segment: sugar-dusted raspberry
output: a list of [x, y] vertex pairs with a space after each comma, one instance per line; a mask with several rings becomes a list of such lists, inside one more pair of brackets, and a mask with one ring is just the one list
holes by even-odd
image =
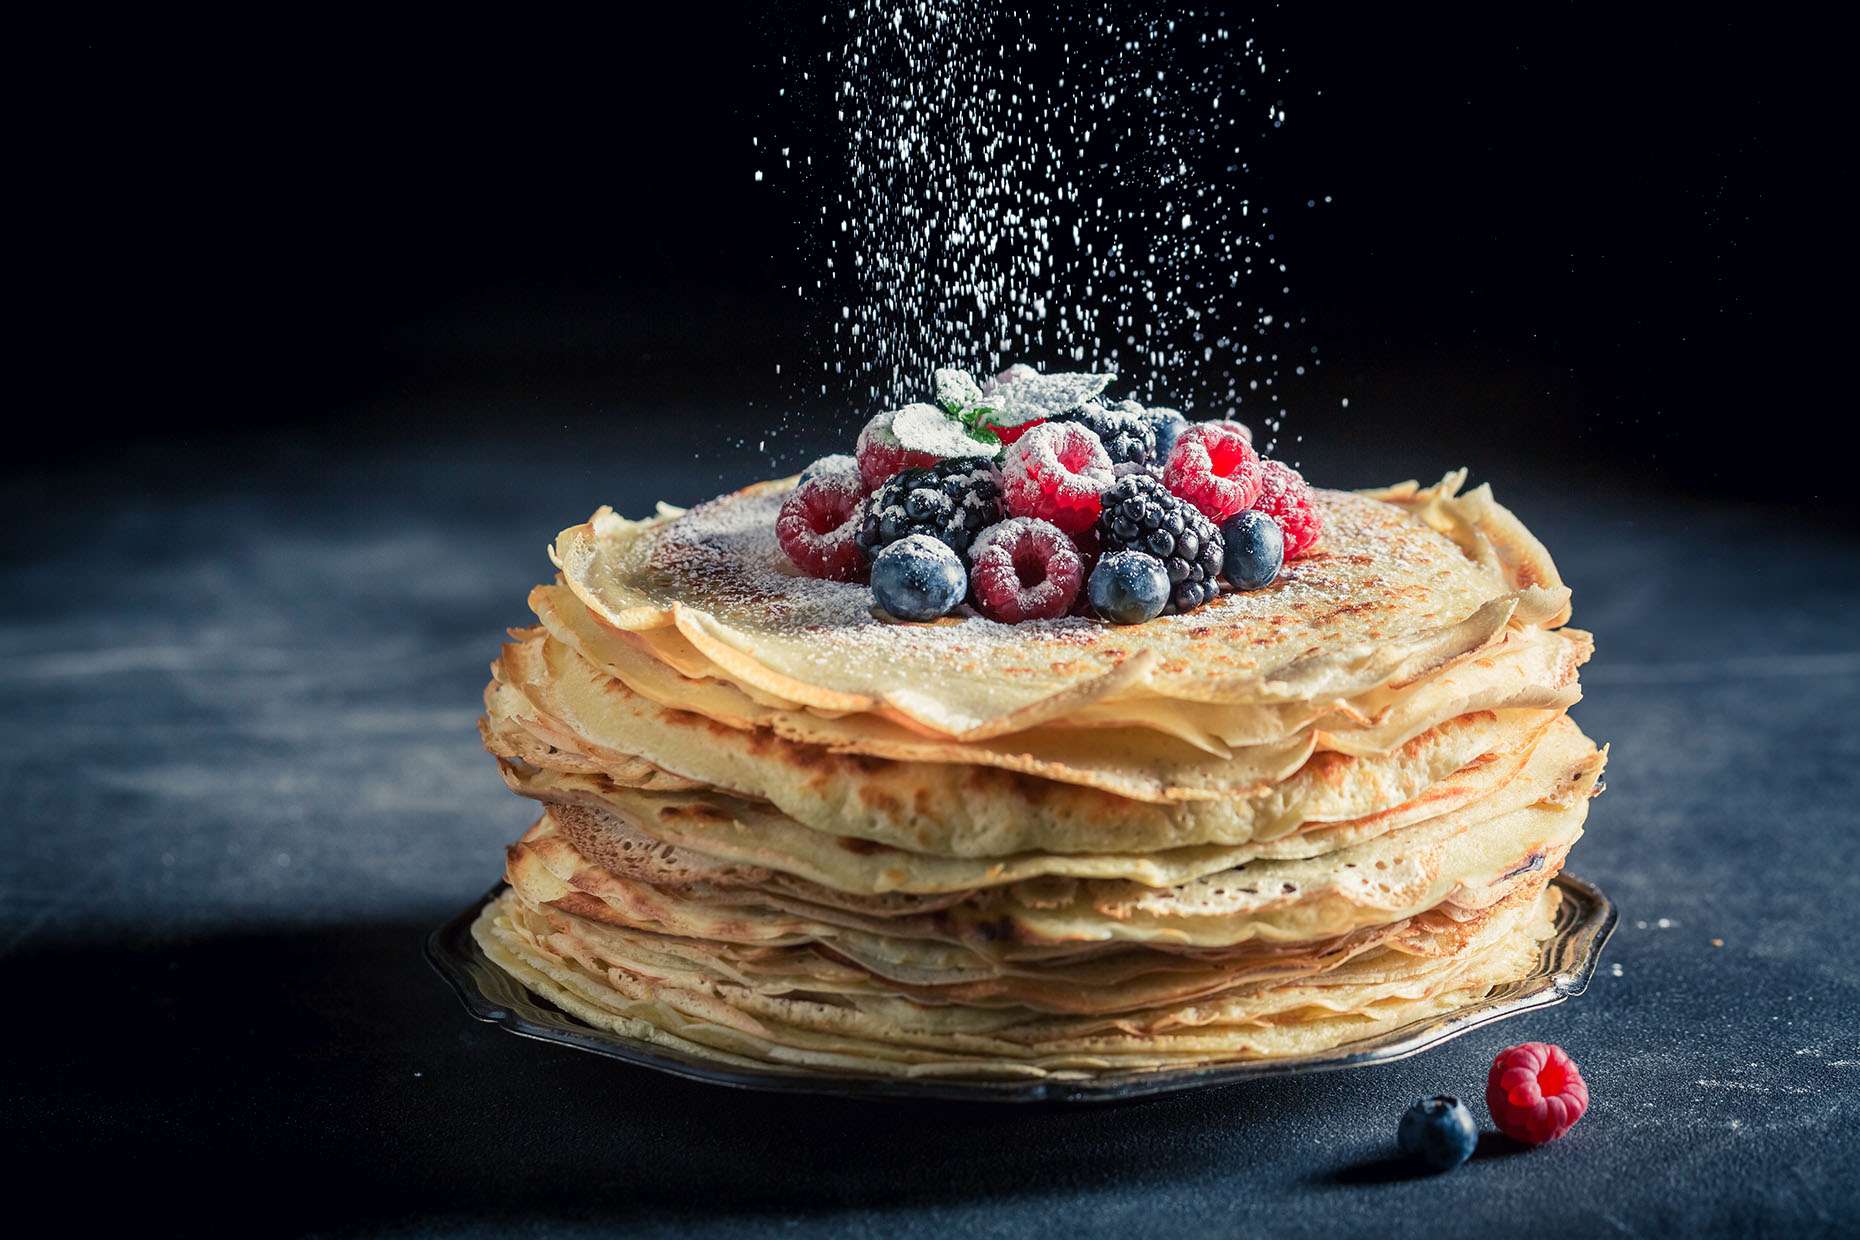
[[1284, 559], [1291, 560], [1307, 553], [1316, 545], [1322, 530], [1322, 517], [1315, 507], [1311, 489], [1298, 471], [1276, 460], [1261, 460], [1261, 492], [1252, 507], [1274, 519], [1284, 534]]
[[930, 452], [907, 449], [892, 431], [892, 422], [899, 411], [887, 411], [874, 416], [862, 429], [857, 438], [855, 455], [866, 492], [874, 490], [891, 476], [907, 468], [927, 467], [936, 464], [942, 458]]
[[799, 483], [784, 501], [775, 524], [777, 540], [792, 562], [809, 576], [850, 582], [864, 579], [868, 566], [868, 554], [855, 539], [864, 515], [864, 500], [857, 471], [841, 469], [820, 472]]
[[1047, 423], [1027, 432], [1006, 450], [1001, 466], [1006, 510], [1014, 516], [1035, 518], [1052, 523], [1068, 533], [1085, 529], [1095, 521], [1100, 511], [1100, 495], [1115, 482], [1111, 461], [1097, 437], [1084, 427], [1065, 423]]
[[1588, 1088], [1566, 1051], [1553, 1044], [1534, 1042], [1510, 1047], [1496, 1056], [1488, 1075], [1486, 1102], [1495, 1123], [1503, 1134], [1528, 1145], [1538, 1145], [1561, 1137], [1584, 1115], [1589, 1103]]
[[1171, 492], [1187, 500], [1217, 525], [1232, 516], [1251, 507], [1260, 494], [1260, 462], [1247, 436], [1238, 423], [1204, 422], [1190, 425], [1179, 434], [1164, 471], [1163, 481]]
[[1069, 537], [1048, 521], [1018, 516], [984, 530], [972, 544], [971, 595], [976, 607], [988, 617], [1006, 623], [1063, 616], [1078, 597], [1084, 577], [1084, 564]]

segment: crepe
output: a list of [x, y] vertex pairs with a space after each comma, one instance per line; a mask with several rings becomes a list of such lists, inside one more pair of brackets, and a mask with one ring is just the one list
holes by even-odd
[[695, 508], [629, 522], [604, 509], [554, 540], [555, 579], [531, 592], [535, 626], [515, 630], [493, 664], [479, 732], [510, 789], [539, 803], [540, 817], [506, 855], [507, 890], [472, 928], [486, 956], [537, 994], [590, 1025], [723, 1064], [767, 1070], [917, 1077], [1056, 1078], [1313, 1053], [1464, 1006], [1537, 968], [1558, 899], [1552, 881], [1583, 830], [1607, 757], [1568, 717], [1594, 640], [1568, 625], [1570, 595], [1544, 547], [1482, 487], [1466, 492], [1462, 471], [1433, 486], [1313, 494], [1326, 530], [1317, 554], [1290, 563], [1271, 588], [1224, 595], [1202, 610], [1118, 629], [1081, 617], [1005, 626], [965, 612], [932, 624], [900, 625], [873, 611], [864, 587], [797, 576], [773, 540], [774, 516], [794, 480], [761, 483]]
[[672, 627], [725, 677], [795, 704], [836, 713], [871, 713], [967, 742], [1014, 732], [1128, 695], [1233, 705], [1346, 697], [1415, 676], [1491, 639], [1507, 625], [1554, 627], [1567, 620], [1569, 592], [1540, 543], [1482, 487], [1462, 496], [1463, 471], [1426, 490], [1408, 483], [1371, 497], [1319, 491], [1327, 534], [1318, 553], [1289, 564], [1271, 588], [1230, 594], [1195, 612], [1120, 629], [1077, 618], [1003, 625], [976, 616], [936, 625], [890, 625], [873, 614], [867, 593], [857, 586], [797, 576], [773, 538], [774, 517], [793, 479], [758, 484], [672, 517], [632, 523], [603, 508], [589, 523], [562, 531], [550, 551], [565, 584], [601, 624], [622, 634]]

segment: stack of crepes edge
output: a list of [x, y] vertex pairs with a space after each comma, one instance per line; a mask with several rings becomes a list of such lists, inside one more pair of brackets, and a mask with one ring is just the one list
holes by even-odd
[[875, 615], [865, 588], [797, 576], [771, 532], [790, 478], [635, 522], [604, 509], [555, 540], [556, 581], [531, 593], [537, 626], [514, 631], [493, 667], [481, 732], [511, 789], [541, 804], [541, 817], [507, 853], [507, 884], [472, 928], [484, 953], [536, 994], [587, 1024], [724, 1066], [834, 1075], [1056, 1079], [1313, 1054], [1458, 1009], [1531, 972], [1553, 927], [1559, 871], [1598, 789], [1605, 756], [1567, 717], [1592, 638], [1565, 625], [1570, 597], [1544, 547], [1484, 487], [1462, 494], [1463, 471], [1428, 489], [1411, 483], [1365, 493], [1318, 492], [1324, 541], [1263, 591], [1225, 594], [1202, 610], [1121, 629], [1082, 617], [1005, 626], [970, 614], [916, 626]]

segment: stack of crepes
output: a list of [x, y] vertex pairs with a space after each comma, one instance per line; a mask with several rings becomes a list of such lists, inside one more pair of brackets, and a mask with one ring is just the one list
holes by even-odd
[[1266, 590], [1225, 594], [1202, 610], [1120, 629], [1082, 616], [1005, 626], [974, 615], [906, 625], [875, 614], [864, 587], [796, 576], [771, 532], [788, 479], [634, 522], [604, 509], [554, 542], [558, 578], [530, 596], [539, 625], [511, 633], [487, 690], [483, 737], [513, 790], [542, 804], [541, 818], [507, 853], [508, 890], [486, 907], [473, 932], [487, 956], [537, 994], [590, 1025], [720, 1064], [797, 1073], [1063, 1079], [1238, 1060], [1306, 1056], [1456, 1010], [1533, 971], [1554, 925], [1555, 876], [1580, 833], [1606, 757], [1567, 717], [1592, 640], [1566, 623], [1570, 598], [1543, 546], [1483, 488], [1462, 494], [1462, 472], [1429, 489], [1412, 483], [1360, 494], [1318, 491], [1325, 540]]

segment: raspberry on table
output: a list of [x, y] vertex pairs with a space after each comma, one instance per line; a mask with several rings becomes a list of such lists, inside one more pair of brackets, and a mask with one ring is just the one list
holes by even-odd
[[1284, 555], [1286, 560], [1297, 558], [1309, 552], [1316, 545], [1322, 530], [1322, 518], [1315, 506], [1311, 489], [1298, 471], [1276, 460], [1262, 460], [1260, 464], [1261, 491], [1252, 508], [1269, 516], [1280, 526], [1284, 536]]
[[1055, 423], [1072, 423], [1085, 427], [1096, 435], [1114, 466], [1146, 467], [1155, 457], [1156, 435], [1154, 427], [1140, 414], [1111, 409], [1091, 401], [1055, 416], [1048, 421]]
[[1225, 547], [1221, 533], [1209, 519], [1148, 475], [1132, 475], [1120, 479], [1102, 496], [1102, 511], [1096, 526], [1105, 556], [1126, 548], [1153, 556], [1163, 564], [1170, 582], [1169, 612], [1189, 612], [1211, 601], [1218, 594]]
[[1085, 529], [1098, 518], [1101, 495], [1114, 481], [1111, 460], [1096, 435], [1076, 424], [1048, 422], [1025, 433], [1006, 449], [1001, 466], [1005, 509], [1013, 516], [1044, 520], [1069, 533]]
[[868, 554], [857, 542], [865, 504], [857, 472], [841, 469], [818, 472], [796, 486], [784, 501], [774, 526], [778, 543], [796, 567], [809, 576], [848, 582], [861, 581], [867, 572]]
[[868, 499], [857, 539], [869, 556], [913, 534], [926, 534], [939, 540], [965, 560], [976, 534], [1003, 519], [1001, 474], [987, 461], [974, 458], [955, 458], [927, 467], [903, 470], [884, 481]]
[[910, 450], [903, 446], [892, 431], [891, 424], [898, 411], [886, 411], [875, 416], [867, 422], [857, 437], [855, 455], [866, 491], [874, 490], [888, 478], [905, 469], [925, 467], [938, 463], [941, 458], [930, 452]]
[[1588, 1089], [1570, 1056], [1559, 1046], [1535, 1041], [1510, 1047], [1495, 1057], [1487, 1078], [1486, 1101], [1494, 1122], [1503, 1134], [1528, 1145], [1539, 1145], [1563, 1136], [1586, 1112], [1589, 1100]]
[[1260, 462], [1243, 427], [1231, 422], [1205, 422], [1193, 424], [1180, 432], [1164, 471], [1163, 481], [1171, 492], [1187, 500], [1214, 522], [1220, 522], [1252, 506], [1260, 494]]
[[1006, 623], [1065, 616], [1079, 595], [1084, 576], [1082, 559], [1066, 534], [1048, 521], [1017, 516], [984, 530], [971, 547], [970, 591], [974, 604], [985, 616]]

